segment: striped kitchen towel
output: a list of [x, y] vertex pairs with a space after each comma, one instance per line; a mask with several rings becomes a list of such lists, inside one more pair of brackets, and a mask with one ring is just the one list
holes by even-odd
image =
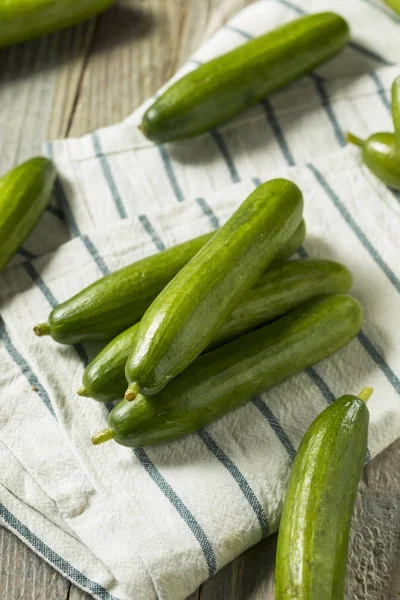
[[[353, 25], [354, 39], [349, 49], [339, 58], [212, 133], [193, 140], [158, 147], [150, 143], [136, 130], [143, 107], [123, 123], [75, 140], [57, 141], [47, 146], [63, 177], [56, 189], [56, 204], [68, 224], [70, 240], [46, 255], [36, 246], [37, 258], [20, 257], [21, 264], [8, 268], [0, 278], [0, 517], [2, 522], [69, 579], [98, 598], [124, 600], [183, 599], [226, 563], [277, 528], [290, 467], [302, 435], [313, 418], [337, 396], [370, 385], [376, 389], [370, 401], [371, 420], [369, 452], [372, 459], [400, 435], [400, 355], [396, 346], [400, 335], [399, 199], [360, 165], [358, 149], [345, 147], [344, 130], [350, 127], [361, 136], [377, 129], [391, 129], [389, 91], [397, 70], [399, 20], [381, 5], [368, 0], [295, 0], [263, 0], [241, 12], [201, 48], [185, 70], [305, 11], [332, 9], [343, 13]], [[89, 435], [106, 425], [107, 407], [75, 395], [84, 366], [99, 348], [94, 343], [66, 347], [32, 335], [32, 325], [45, 319], [50, 309], [102, 275], [133, 261], [220, 226], [260, 181], [276, 177], [288, 177], [303, 189], [308, 236], [299, 256], [327, 257], [347, 264], [354, 274], [353, 294], [365, 307], [365, 323], [357, 338], [336, 355], [242, 407], [203, 430], [168, 445], [131, 451], [112, 442], [93, 449]]]

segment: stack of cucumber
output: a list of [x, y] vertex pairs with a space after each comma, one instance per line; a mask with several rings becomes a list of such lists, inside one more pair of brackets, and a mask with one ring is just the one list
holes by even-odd
[[357, 301], [346, 295], [353, 279], [346, 267], [332, 261], [305, 259], [285, 261], [303, 243], [306, 227], [302, 218], [303, 200], [300, 189], [289, 180], [277, 179], [260, 185], [244, 202], [221, 229], [169, 249], [125, 267], [104, 277], [53, 309], [47, 323], [35, 326], [34, 331], [39, 336], [49, 334], [60, 343], [73, 343], [89, 340], [111, 340], [85, 369], [79, 394], [104, 402], [124, 399], [111, 410], [109, 428], [93, 437], [95, 445], [113, 438], [120, 444], [135, 447], [165, 442], [197, 430], [258, 394], [325, 358], [349, 342], [360, 330], [363, 310]]

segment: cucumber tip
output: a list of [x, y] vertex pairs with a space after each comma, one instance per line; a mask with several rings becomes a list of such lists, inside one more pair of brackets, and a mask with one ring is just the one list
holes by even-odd
[[367, 402], [373, 393], [374, 389], [370, 387], [366, 387], [362, 389], [362, 390], [358, 395], [359, 398], [365, 402]]
[[364, 145], [364, 140], [363, 140], [357, 136], [356, 136], [349, 132], [346, 132], [345, 137], [348, 143], [355, 145], [362, 148]]
[[124, 398], [128, 401], [134, 401], [137, 396], [139, 392], [139, 387], [137, 383], [138, 382], [132, 381], [129, 385], [124, 395]]
[[77, 391], [78, 396], [89, 397], [89, 393], [86, 387], [85, 386], [81, 386]]
[[38, 324], [33, 327], [33, 330], [36, 336], [40, 337], [48, 335], [50, 335], [50, 329], [47, 323], [40, 323], [42, 324]]
[[114, 429], [110, 428], [107, 428], [93, 435], [91, 439], [93, 445], [99, 445], [108, 441], [114, 438], [115, 437], [115, 433]]

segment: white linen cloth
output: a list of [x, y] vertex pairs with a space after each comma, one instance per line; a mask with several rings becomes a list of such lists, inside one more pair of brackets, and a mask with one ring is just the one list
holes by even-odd
[[[361, 137], [378, 130], [393, 130], [390, 113], [390, 85], [399, 72], [399, 18], [375, 0], [261, 0], [239, 13], [197, 52], [178, 75], [305, 12], [335, 10], [347, 18], [353, 30], [353, 42], [339, 57], [215, 131], [192, 140], [157, 146], [145, 139], [137, 128], [144, 106], [120, 124], [74, 139], [59, 141], [46, 145], [62, 177], [56, 188], [56, 208], [44, 218], [59, 218], [56, 211], [62, 210], [70, 232], [59, 222], [57, 235], [43, 236], [44, 221], [24, 245], [25, 256], [18, 256], [0, 278], [0, 520], [66, 577], [99, 599], [183, 599], [227, 562], [277, 529], [290, 466], [305, 429], [327, 403], [344, 393], [358, 393], [365, 384], [375, 388], [370, 402], [370, 455], [374, 457], [400, 435], [400, 353], [397, 346], [400, 335], [399, 198], [361, 165], [359, 149], [346, 146], [344, 132], [349, 129]], [[111, 442], [94, 449], [89, 440], [92, 433], [107, 426], [107, 407], [76, 395], [84, 365], [98, 347], [94, 343], [67, 347], [33, 336], [32, 325], [45, 320], [51, 308], [109, 271], [220, 226], [258, 183], [276, 177], [288, 177], [303, 189], [308, 236], [299, 254], [343, 261], [355, 275], [351, 294], [362, 302], [366, 317], [360, 336], [333, 357], [240, 408], [201, 431], [173, 443], [134, 451]], [[30, 252], [39, 257], [25, 261]]]

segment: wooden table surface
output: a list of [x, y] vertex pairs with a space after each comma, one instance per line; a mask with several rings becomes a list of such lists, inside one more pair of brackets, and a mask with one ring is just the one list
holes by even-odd
[[[127, 0], [119, 2], [105, 13], [81, 25], [25, 44], [0, 51], [0, 174], [40, 151], [44, 139], [81, 135], [95, 128], [118, 122], [158, 89], [218, 26], [236, 11], [251, 2], [247, 0]], [[358, 495], [353, 523], [346, 596], [347, 600], [393, 600], [400, 597], [400, 440], [366, 467]], [[29, 549], [11, 533], [0, 527], [0, 600], [83, 600], [91, 596], [79, 590]], [[273, 573], [276, 536], [272, 536], [246, 552], [204, 584], [189, 600], [273, 600]]]

